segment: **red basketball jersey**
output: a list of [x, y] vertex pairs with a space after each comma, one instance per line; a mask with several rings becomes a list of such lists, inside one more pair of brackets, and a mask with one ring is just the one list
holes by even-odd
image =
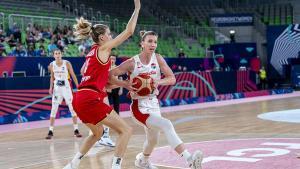
[[104, 63], [98, 59], [97, 54], [99, 46], [100, 45], [96, 44], [94, 45], [93, 45], [89, 53], [87, 54], [85, 64], [84, 73], [81, 82], [78, 87], [79, 89], [86, 88], [93, 89], [99, 92], [101, 91], [105, 91], [105, 87], [108, 81], [109, 77], [109, 69], [111, 65], [110, 57], [106, 63]]

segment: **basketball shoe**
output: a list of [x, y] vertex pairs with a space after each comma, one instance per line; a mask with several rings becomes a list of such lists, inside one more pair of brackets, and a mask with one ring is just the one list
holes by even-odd
[[142, 157], [143, 155], [144, 154], [140, 153], [136, 156], [135, 165], [136, 167], [142, 169], [158, 169], [158, 168], [152, 165], [149, 160], [142, 159], [144, 158]]
[[49, 130], [49, 131], [45, 139], [51, 139], [53, 136], [53, 131]]
[[190, 168], [193, 169], [202, 169], [202, 163], [201, 165], [203, 158], [203, 153], [201, 151], [197, 151], [192, 155], [192, 159], [190, 164]]

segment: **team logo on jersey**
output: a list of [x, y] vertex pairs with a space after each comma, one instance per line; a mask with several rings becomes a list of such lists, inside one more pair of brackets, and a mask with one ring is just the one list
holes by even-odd
[[151, 66], [152, 69], [156, 69], [156, 64], [154, 63], [152, 63]]
[[62, 71], [64, 71], [65, 67], [62, 67]]

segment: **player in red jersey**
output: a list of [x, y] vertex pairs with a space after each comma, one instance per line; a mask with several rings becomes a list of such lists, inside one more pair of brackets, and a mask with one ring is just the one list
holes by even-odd
[[[184, 158], [189, 165], [191, 169], [201, 169], [201, 164], [203, 156], [201, 151], [197, 150], [192, 154], [186, 149], [184, 144], [177, 134], [171, 121], [161, 116], [158, 97], [159, 92], [157, 88], [158, 85], [174, 85], [176, 81], [174, 74], [162, 56], [155, 53], [157, 47], [158, 35], [152, 31], [142, 32], [141, 33], [141, 41], [140, 45], [142, 49], [140, 53], [122, 63], [121, 65], [111, 70], [110, 75], [111, 83], [113, 83], [121, 86], [126, 83], [123, 81], [119, 81], [116, 77], [129, 72], [130, 81], [141, 74], [146, 74], [153, 78], [156, 88], [152, 93], [146, 96], [140, 96], [131, 90], [130, 95], [132, 100], [131, 111], [134, 117], [140, 125], [144, 127], [146, 135], [146, 139], [143, 148], [143, 152], [138, 154], [136, 157], [135, 166], [141, 169], [158, 169], [150, 162], [149, 158], [153, 150], [159, 139], [160, 131], [163, 131], [171, 148], [175, 150], [180, 156]], [[164, 75], [164, 78], [161, 77], [161, 71]]]
[[[125, 122], [109, 105], [104, 102], [104, 99], [107, 95], [105, 90], [109, 77], [110, 60], [109, 56], [112, 48], [116, 47], [122, 43], [131, 36], [134, 32], [136, 25], [140, 8], [140, 0], [134, 0], [135, 6], [134, 12], [127, 25], [125, 30], [114, 39], [112, 39], [109, 27], [105, 25], [99, 24], [93, 25], [83, 18], [78, 19], [76, 24], [74, 26], [75, 30], [75, 34], [78, 40], [82, 40], [91, 37], [95, 43], [86, 57], [85, 66], [81, 83], [79, 84], [78, 91], [74, 96], [73, 101], [73, 107], [81, 121], [94, 133], [85, 139], [78, 152], [70, 163], [63, 168], [65, 169], [78, 169], [81, 159], [101, 136], [103, 131], [103, 124], [115, 130], [119, 135], [112, 163], [112, 169], [121, 169], [122, 158], [124, 154], [133, 129], [128, 125]], [[128, 82], [123, 86], [130, 91], [133, 90], [131, 83]]]

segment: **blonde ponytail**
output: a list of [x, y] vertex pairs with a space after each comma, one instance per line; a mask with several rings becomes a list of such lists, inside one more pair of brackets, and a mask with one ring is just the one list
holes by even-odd
[[82, 17], [78, 18], [80, 19], [76, 19], [77, 23], [78, 24], [74, 24], [73, 27], [75, 29], [74, 34], [75, 35], [77, 40], [84, 40], [89, 38], [90, 36], [91, 31], [92, 33], [92, 23], [91, 23], [87, 20], [86, 20]]

